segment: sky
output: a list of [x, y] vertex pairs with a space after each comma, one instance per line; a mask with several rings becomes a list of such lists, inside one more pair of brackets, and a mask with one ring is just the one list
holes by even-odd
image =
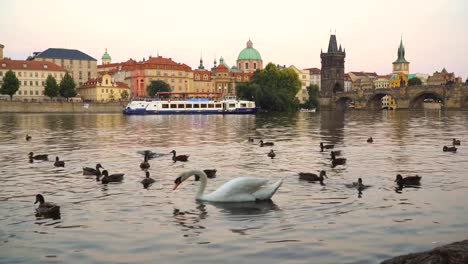
[[385, 74], [392, 72], [392, 62], [396, 60], [401, 36], [406, 49], [406, 58], [410, 63], [410, 73], [431, 73], [444, 67], [464, 79], [468, 78], [468, 1], [464, 0], [307, 0], [238, 0], [234, 1], [216, 0], [176, 0], [166, 1], [135, 0], [131, 1], [109, 0], [0, 0], [0, 43], [5, 45], [4, 55], [13, 59], [24, 59], [35, 51], [42, 51], [48, 48], [65, 48], [81, 50], [99, 61], [106, 47], [114, 62], [121, 62], [132, 58], [138, 60], [159, 54], [194, 68], [198, 67], [200, 56], [204, 59], [205, 67], [212, 67], [214, 59], [223, 56], [227, 64], [232, 66], [250, 37], [262, 57], [265, 66], [268, 62], [287, 66], [294, 65], [299, 68], [320, 67], [320, 50], [327, 50], [330, 33], [336, 33], [338, 41], [347, 49], [345, 71], [367, 71]]

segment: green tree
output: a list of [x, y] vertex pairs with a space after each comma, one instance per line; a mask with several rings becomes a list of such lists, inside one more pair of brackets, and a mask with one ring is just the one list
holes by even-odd
[[57, 83], [55, 78], [53, 76], [49, 75], [46, 80], [46, 81], [44, 89], [44, 94], [52, 99], [54, 97], [58, 96], [59, 92], [59, 87]]
[[76, 96], [77, 93], [75, 89], [76, 85], [72, 77], [67, 73], [66, 73], [60, 83], [59, 89], [59, 93], [60, 95], [68, 100], [68, 98]]
[[413, 78], [408, 80], [408, 86], [415, 86], [422, 85], [422, 83], [421, 79], [417, 77], [413, 77]]
[[121, 93], [121, 97], [123, 100], [127, 100], [129, 96], [129, 94], [127, 90], [123, 90]]
[[115, 96], [112, 88], [110, 91], [110, 93], [109, 97], [112, 102], [115, 98]]
[[236, 93], [239, 98], [251, 100], [255, 100], [257, 106], [264, 110], [271, 111], [294, 111], [298, 109], [299, 103], [296, 97], [296, 95], [300, 89], [301, 83], [297, 74], [291, 69], [281, 69], [270, 62], [263, 70], [255, 71], [250, 82], [243, 84], [239, 84], [236, 88]]
[[[170, 92], [170, 86], [166, 82], [159, 80], [155, 80], [157, 81], [151, 81], [150, 85], [147, 86], [147, 91], [149, 96], [153, 97], [159, 92]], [[169, 97], [169, 95], [163, 95], [165, 96], [160, 96], [163, 97]]]
[[319, 93], [319, 89], [318, 85], [312, 84], [307, 87], [307, 91], [309, 96], [308, 100], [305, 102], [304, 106], [309, 109], [318, 108], [319, 106], [319, 99], [318, 101]]
[[12, 70], [9, 70], [5, 75], [3, 78], [3, 83], [0, 89], [0, 93], [2, 94], [6, 94], [10, 96], [10, 100], [12, 100], [13, 95], [18, 91], [20, 84], [19, 86], [19, 81], [16, 76], [13, 72]]

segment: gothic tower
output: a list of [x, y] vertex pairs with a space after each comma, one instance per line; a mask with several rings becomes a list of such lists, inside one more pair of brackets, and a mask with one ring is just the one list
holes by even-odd
[[337, 45], [336, 35], [330, 35], [328, 50], [326, 53], [321, 52], [321, 86], [320, 97], [324, 99], [327, 98], [329, 99], [320, 103], [325, 106], [331, 104], [330, 99], [334, 96], [336, 92], [340, 92], [344, 91], [344, 67], [346, 54], [345, 50], [342, 50], [342, 47]]

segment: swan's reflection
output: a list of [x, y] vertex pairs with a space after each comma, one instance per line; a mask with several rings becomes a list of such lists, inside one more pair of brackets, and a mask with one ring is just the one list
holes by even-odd
[[207, 202], [202, 202], [204, 203], [212, 205], [217, 208], [223, 213], [229, 215], [261, 215], [266, 214], [270, 212], [281, 210], [272, 200], [264, 200], [266, 201], [246, 202], [225, 203]]
[[190, 237], [199, 236], [201, 232], [205, 227], [199, 223], [203, 220], [209, 215], [206, 209], [206, 205], [202, 204], [197, 204], [196, 210], [182, 211], [176, 208], [173, 211], [173, 215], [175, 223], [183, 227], [182, 230], [184, 232], [188, 232], [188, 234], [184, 234], [184, 237]]

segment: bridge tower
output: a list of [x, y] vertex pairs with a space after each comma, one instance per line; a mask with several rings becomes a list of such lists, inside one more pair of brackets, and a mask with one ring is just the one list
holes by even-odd
[[333, 98], [336, 92], [344, 92], [344, 67], [346, 54], [345, 49], [342, 49], [341, 44], [338, 48], [336, 37], [336, 35], [331, 34], [330, 38], [327, 52], [325, 53], [321, 50], [321, 88], [319, 101], [322, 109], [329, 109], [334, 108]]

